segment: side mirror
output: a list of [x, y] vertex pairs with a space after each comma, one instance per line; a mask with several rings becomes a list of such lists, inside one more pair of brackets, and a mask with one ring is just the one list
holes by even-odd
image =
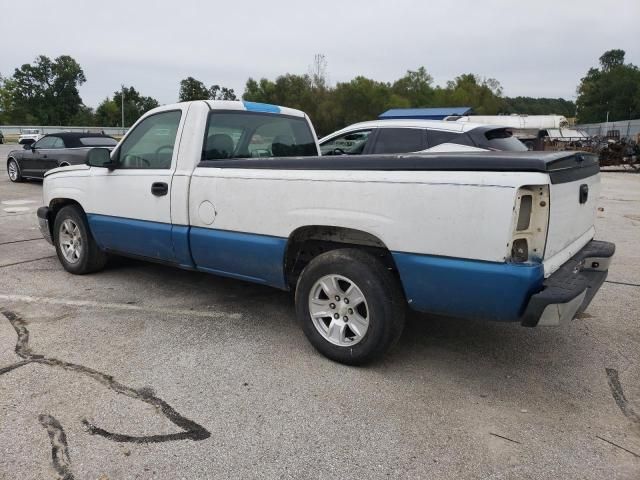
[[111, 153], [109, 149], [105, 148], [94, 148], [88, 151], [86, 162], [87, 165], [93, 167], [109, 168], [111, 170], [115, 168], [115, 163], [111, 159], [110, 155]]
[[26, 150], [30, 150], [32, 149], [32, 145], [34, 144], [31, 143], [24, 143], [23, 145], [23, 149]]

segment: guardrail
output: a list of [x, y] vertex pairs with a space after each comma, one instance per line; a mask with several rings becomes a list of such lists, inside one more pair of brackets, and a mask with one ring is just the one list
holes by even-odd
[[92, 126], [49, 126], [27, 125], [0, 125], [0, 130], [5, 136], [10, 135], [20, 135], [24, 129], [38, 129], [42, 134], [46, 134], [62, 132], [101, 133], [109, 135], [122, 136], [127, 132], [128, 128], [116, 127]]

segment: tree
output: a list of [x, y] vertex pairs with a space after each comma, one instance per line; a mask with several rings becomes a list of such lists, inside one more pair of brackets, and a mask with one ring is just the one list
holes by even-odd
[[587, 123], [604, 122], [608, 116], [609, 121], [623, 120], [640, 117], [640, 70], [634, 64], [624, 64], [625, 51], [621, 50], [611, 50], [606, 52], [599, 58], [600, 68], [590, 68], [577, 89], [578, 97], [576, 102], [579, 123]]
[[209, 98], [213, 100], [237, 100], [234, 90], [226, 87], [217, 85], [212, 85], [209, 90]]
[[473, 74], [469, 73], [460, 75], [453, 80], [447, 82], [446, 88], [437, 88], [434, 97], [434, 102], [440, 106], [468, 106], [473, 108], [476, 114], [485, 115], [494, 115], [504, 110], [504, 101], [501, 96], [502, 92], [502, 88], [499, 82], [493, 78], [485, 79], [481, 78]]
[[107, 97], [96, 109], [96, 123], [101, 126], [108, 126], [112, 127], [121, 126], [122, 122], [122, 96], [124, 92], [124, 107], [125, 127], [132, 125], [143, 114], [159, 105], [158, 101], [151, 97], [142, 96], [134, 87], [124, 87], [120, 90], [115, 92], [112, 99]]
[[83, 70], [77, 62], [71, 57], [66, 55], [60, 56], [53, 60], [41, 54], [32, 64], [25, 64], [15, 69], [14, 74], [3, 82], [3, 108], [13, 123], [35, 123], [53, 125], [66, 125], [78, 113], [83, 105], [78, 89], [86, 80]]
[[334, 95], [335, 101], [339, 107], [337, 111], [336, 126], [341, 127], [357, 122], [375, 119], [383, 112], [391, 108], [405, 108], [411, 106], [410, 101], [404, 97], [394, 93], [390, 84], [385, 82], [380, 82], [361, 76], [359, 76], [349, 82], [339, 83], [335, 86]]
[[566, 117], [575, 117], [576, 106], [574, 102], [560, 98], [544, 98], [520, 97], [504, 97], [505, 107], [503, 113], [513, 113], [535, 115], [546, 115], [553, 114], [562, 115]]
[[92, 126], [96, 125], [95, 113], [93, 109], [89, 107], [82, 105], [78, 112], [70, 119], [69, 125], [76, 126]]
[[612, 70], [617, 67], [623, 66], [624, 64], [625, 51], [620, 49], [613, 49], [605, 52], [599, 59], [601, 66], [603, 71], [608, 72]]
[[[469, 106], [478, 114], [492, 115], [500, 113], [561, 114], [572, 117], [576, 108], [572, 102], [561, 99], [538, 99], [526, 97], [503, 98], [501, 85], [496, 79], [480, 77], [470, 73], [460, 75], [442, 87], [433, 85], [433, 79], [425, 67], [407, 71], [404, 76], [391, 83], [381, 82], [361, 76], [330, 86], [326, 78], [326, 58], [322, 55], [316, 55], [307, 75], [286, 74], [279, 76], [274, 80], [263, 78], [259, 80], [248, 78], [243, 96], [245, 100], [282, 105], [303, 110], [309, 115], [319, 135], [325, 135], [352, 123], [375, 119], [383, 112], [391, 108], [426, 107]], [[610, 61], [615, 64], [615, 58]]]
[[209, 98], [209, 91], [204, 83], [192, 77], [188, 77], [180, 82], [179, 102], [198, 100], [205, 100]]
[[419, 67], [417, 71], [408, 70], [404, 77], [397, 80], [393, 83], [392, 90], [395, 94], [405, 98], [409, 101], [412, 107], [426, 107], [433, 106], [434, 94], [434, 90], [432, 86], [433, 81], [433, 77], [426, 71], [425, 67]]
[[218, 85], [213, 85], [209, 88], [202, 82], [192, 77], [188, 77], [180, 82], [179, 101], [208, 100], [206, 99], [217, 100], [238, 100], [233, 89]]

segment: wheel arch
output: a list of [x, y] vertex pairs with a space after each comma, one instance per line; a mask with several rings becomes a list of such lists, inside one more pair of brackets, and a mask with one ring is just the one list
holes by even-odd
[[358, 248], [368, 252], [380, 258], [387, 267], [397, 275], [397, 270], [391, 252], [383, 241], [375, 235], [362, 230], [343, 227], [322, 225], [306, 225], [298, 228], [291, 233], [288, 238], [284, 256], [284, 271], [286, 285], [290, 288], [294, 289], [300, 274], [306, 265], [315, 257], [328, 251], [343, 248]]
[[70, 205], [76, 205], [86, 214], [84, 209], [81, 204], [77, 200], [69, 198], [53, 198], [48, 205], [49, 209], [48, 214], [48, 223], [50, 232], [53, 239], [53, 226], [55, 222], [55, 219], [59, 211], [63, 208]]

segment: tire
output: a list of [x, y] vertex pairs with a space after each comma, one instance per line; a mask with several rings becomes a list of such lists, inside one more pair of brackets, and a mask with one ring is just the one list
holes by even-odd
[[406, 302], [398, 280], [380, 260], [366, 252], [356, 249], [338, 249], [321, 254], [312, 260], [303, 270], [296, 285], [295, 300], [297, 317], [307, 338], [318, 351], [332, 360], [349, 365], [360, 365], [379, 358], [400, 338], [404, 325]]
[[19, 166], [15, 159], [11, 158], [7, 164], [7, 172], [9, 177], [11, 181], [15, 183], [22, 182], [23, 180]]
[[61, 209], [55, 217], [53, 233], [54, 243], [57, 255], [65, 270], [71, 273], [80, 275], [100, 271], [105, 265], [108, 257], [97, 245], [88, 227], [85, 213], [78, 205], [69, 205]]

